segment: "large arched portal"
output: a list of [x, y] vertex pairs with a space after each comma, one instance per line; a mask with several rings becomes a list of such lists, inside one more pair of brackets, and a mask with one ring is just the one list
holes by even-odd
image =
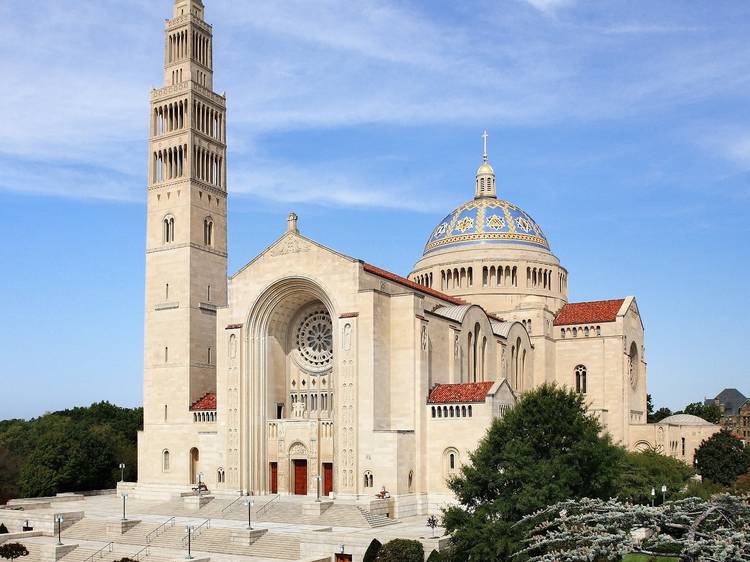
[[334, 464], [336, 356], [337, 340], [334, 327], [335, 309], [327, 294], [315, 283], [308, 279], [292, 278], [282, 280], [269, 287], [257, 301], [248, 318], [248, 334], [247, 399], [250, 422], [246, 453], [249, 489], [259, 493], [271, 492], [315, 495], [325, 475], [327, 489], [335, 489], [331, 468]]

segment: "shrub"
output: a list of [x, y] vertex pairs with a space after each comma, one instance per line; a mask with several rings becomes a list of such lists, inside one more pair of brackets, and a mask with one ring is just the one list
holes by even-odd
[[378, 554], [382, 547], [382, 543], [376, 539], [373, 539], [368, 547], [367, 551], [365, 553], [363, 558], [363, 562], [376, 562], [377, 560]]
[[8, 543], [0, 545], [0, 558], [14, 560], [21, 557], [27, 556], [29, 553], [26, 547], [19, 543]]
[[442, 554], [438, 551], [437, 550], [433, 550], [429, 556], [426, 562], [443, 562], [444, 558]]
[[0, 523], [0, 534], [8, 534], [9, 531], [8, 530], [4, 523]]
[[378, 554], [377, 558], [377, 562], [424, 562], [424, 550], [422, 545], [419, 541], [404, 539], [395, 539], [383, 545]]
[[750, 470], [748, 472], [738, 477], [734, 485], [735, 490], [740, 493], [750, 494]]

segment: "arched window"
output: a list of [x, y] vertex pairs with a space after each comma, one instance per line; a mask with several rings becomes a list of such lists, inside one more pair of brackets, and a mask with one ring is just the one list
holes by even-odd
[[435, 418], [436, 416], [436, 410], [434, 406], [431, 409], [432, 418]]
[[414, 490], [413, 489], [414, 471], [413, 470], [409, 472], [408, 477], [408, 490], [410, 493]]
[[466, 417], [466, 407], [465, 405], [461, 407], [461, 417]]
[[472, 407], [470, 404], [468, 407], [468, 417], [472, 417]]
[[163, 219], [164, 239], [164, 243], [170, 243], [174, 242], [175, 236], [175, 220], [173, 216], [168, 216]]
[[587, 376], [587, 368], [583, 365], [578, 365], [575, 369], [576, 387], [576, 391], [582, 394], [586, 394], [587, 382], [586, 380]]
[[456, 448], [450, 447], [444, 451], [444, 475], [448, 477], [452, 476], [457, 469], [459, 460], [458, 451]]
[[439, 406], [437, 409], [437, 412], [438, 418], [442, 418], [442, 410]]
[[372, 474], [369, 470], [364, 472], [364, 486], [365, 488], [369, 488], [373, 487], [373, 485], [374, 479]]
[[217, 482], [220, 483], [224, 483], [225, 481], [225, 474], [224, 469], [220, 467], [217, 471]]
[[204, 244], [207, 246], [213, 246], [213, 225], [214, 227], [213, 220], [209, 217], [204, 219]]
[[164, 450], [162, 454], [162, 469], [165, 473], [166, 472], [170, 470], [170, 454], [169, 450]]
[[454, 408], [455, 407], [451, 406], [449, 408], [449, 413], [451, 418], [454, 417]]

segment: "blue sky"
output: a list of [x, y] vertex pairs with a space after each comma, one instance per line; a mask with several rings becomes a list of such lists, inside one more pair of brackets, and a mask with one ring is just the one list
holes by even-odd
[[[229, 109], [230, 272], [236, 271], [283, 232], [288, 211], [298, 211], [302, 232], [340, 251], [407, 275], [437, 221], [473, 194], [473, 175], [481, 157], [481, 131], [488, 128], [499, 195], [525, 208], [543, 228], [570, 276], [571, 301], [637, 296], [646, 327], [649, 388], [657, 404], [677, 408], [731, 386], [750, 394], [750, 373], [746, 364], [750, 217], [750, 44], [747, 40], [750, 2], [518, 0], [488, 1], [305, 0], [255, 1], [205, 0], [215, 35], [216, 90], [227, 92]], [[5, 319], [0, 325], [3, 352], [0, 418], [35, 416], [49, 410], [105, 399], [129, 406], [141, 403], [145, 203], [148, 92], [162, 82], [163, 20], [171, 15], [172, 0], [6, 0], [0, 4], [0, 73], [4, 78], [0, 127], [0, 188], [9, 243], [0, 247]]]

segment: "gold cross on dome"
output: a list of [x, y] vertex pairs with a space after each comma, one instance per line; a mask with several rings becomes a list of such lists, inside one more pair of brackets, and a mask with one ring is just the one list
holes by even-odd
[[486, 163], [488, 159], [487, 152], [487, 144], [488, 134], [486, 130], [484, 130], [482, 137], [484, 142], [484, 146], [483, 161]]

